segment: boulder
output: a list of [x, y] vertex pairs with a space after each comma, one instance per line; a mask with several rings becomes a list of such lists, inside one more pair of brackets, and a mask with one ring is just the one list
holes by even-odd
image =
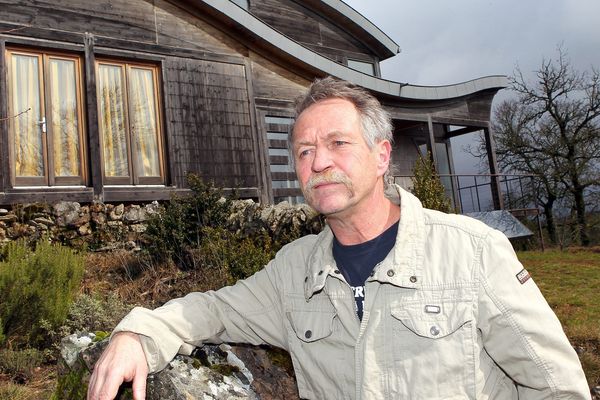
[[[163, 370], [148, 376], [146, 400], [190, 400], [197, 399], [208, 400], [243, 399], [262, 400], [281, 399], [292, 400], [299, 399], [289, 359], [282, 363], [281, 351], [253, 346], [233, 346], [223, 344], [219, 345], [205, 345], [195, 350], [190, 356], [178, 355]], [[62, 340], [58, 385], [54, 398], [69, 400], [85, 399], [91, 370], [108, 343], [108, 339], [101, 340], [93, 333], [72, 334]], [[117, 398], [119, 400], [132, 398], [130, 384], [124, 384]]]

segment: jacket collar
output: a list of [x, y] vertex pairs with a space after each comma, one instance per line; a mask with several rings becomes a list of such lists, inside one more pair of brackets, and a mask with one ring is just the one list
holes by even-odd
[[[389, 283], [399, 287], [414, 288], [419, 288], [421, 284], [425, 242], [425, 226], [422, 206], [419, 200], [413, 195], [396, 184], [387, 189], [386, 195], [389, 199], [400, 206], [401, 210], [397, 238], [393, 249], [381, 263], [376, 266], [369, 281], [375, 280], [384, 283]], [[307, 301], [317, 292], [324, 288], [327, 276], [335, 274], [336, 266], [332, 253], [333, 234], [328, 225], [318, 236], [308, 260], [305, 281], [305, 296]]]

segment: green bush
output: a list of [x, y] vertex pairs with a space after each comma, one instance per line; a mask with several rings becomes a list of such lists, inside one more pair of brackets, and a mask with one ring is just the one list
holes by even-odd
[[453, 211], [450, 201], [446, 195], [445, 189], [438, 174], [437, 174], [430, 152], [424, 157], [420, 155], [415, 164], [413, 171], [413, 187], [412, 192], [421, 202], [423, 207], [448, 213]]
[[145, 237], [147, 251], [156, 260], [172, 260], [182, 267], [187, 268], [191, 267], [187, 253], [190, 248], [197, 248], [202, 240], [203, 227], [215, 227], [222, 226], [227, 220], [231, 207], [231, 201], [223, 196], [222, 191], [211, 183], [204, 183], [201, 178], [193, 174], [188, 174], [186, 180], [191, 191], [190, 195], [173, 197], [170, 202], [165, 205], [162, 210], [149, 219]]
[[41, 366], [44, 360], [43, 353], [36, 349], [29, 348], [29, 349], [22, 350], [0, 349], [0, 372], [6, 374], [11, 377], [13, 381], [20, 383], [25, 383], [31, 380], [35, 368]]
[[24, 241], [11, 242], [4, 248], [4, 259], [0, 264], [0, 318], [2, 322], [2, 330], [7, 337], [15, 338], [16, 342], [28, 343], [34, 347], [42, 342], [43, 338], [39, 337], [40, 331], [40, 325], [44, 319], [53, 327], [58, 327], [64, 322], [74, 295], [80, 284], [84, 269], [84, 260], [83, 256], [64, 246], [51, 244], [46, 240], [40, 240], [32, 251]]
[[270, 238], [267, 234], [261, 235], [255, 238], [239, 238], [236, 234], [221, 228], [203, 228], [203, 240], [199, 249], [203, 268], [219, 269], [226, 272], [228, 276], [228, 283], [231, 284], [238, 280], [252, 275], [266, 265], [274, 256]]

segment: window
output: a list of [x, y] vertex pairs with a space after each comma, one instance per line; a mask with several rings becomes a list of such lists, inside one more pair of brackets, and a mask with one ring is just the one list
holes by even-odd
[[97, 61], [97, 82], [99, 118], [103, 165], [104, 183], [113, 184], [164, 184], [164, 173], [160, 121], [158, 87], [158, 67], [151, 65], [137, 64], [112, 61]]
[[375, 71], [374, 64], [371, 62], [360, 61], [356, 60], [348, 59], [347, 64], [348, 62], [348, 67], [363, 73], [374, 76], [375, 75]]
[[77, 185], [85, 184], [84, 123], [82, 111], [81, 62], [80, 56], [10, 49], [7, 52], [9, 108], [9, 131], [11, 146], [9, 150], [12, 168], [11, 177], [14, 185], [20, 186], [32, 185], [36, 186]]

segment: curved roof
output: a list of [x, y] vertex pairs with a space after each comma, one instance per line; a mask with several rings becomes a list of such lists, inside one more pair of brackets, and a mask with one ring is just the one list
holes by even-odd
[[[421, 86], [387, 80], [368, 75], [349, 68], [319, 54], [303, 46], [277, 31], [230, 1], [216, 0], [196, 0], [203, 2], [219, 13], [236, 22], [242, 28], [256, 38], [261, 40], [261, 44], [282, 53], [284, 57], [292, 58], [304, 64], [310, 69], [315, 69], [325, 75], [331, 75], [360, 85], [374, 92], [393, 97], [417, 100], [442, 100], [465, 96], [471, 94], [485, 90], [498, 90], [508, 86], [508, 80], [506, 76], [498, 75], [478, 78], [466, 82], [443, 86]], [[337, 5], [346, 4], [338, 0], [320, 0]], [[354, 12], [366, 21], [362, 16], [346, 5], [348, 13]]]
[[378, 55], [383, 60], [394, 56], [400, 52], [400, 47], [388, 36], [375, 25], [361, 14], [341, 0], [303, 0], [302, 4], [310, 6], [321, 13], [326, 15], [335, 20], [339, 23], [348, 31], [371, 47]]

